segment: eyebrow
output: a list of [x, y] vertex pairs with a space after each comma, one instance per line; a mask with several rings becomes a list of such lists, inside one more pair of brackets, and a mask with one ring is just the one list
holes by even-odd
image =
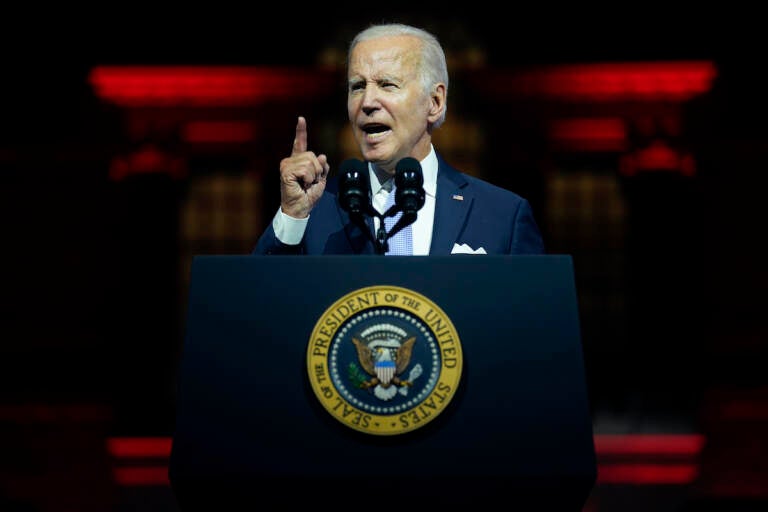
[[[392, 75], [384, 75], [379, 77], [373, 78], [372, 81], [376, 83], [385, 82], [401, 83], [403, 80], [402, 78]], [[359, 76], [355, 76], [348, 79], [348, 83], [350, 84], [364, 82], [368, 82], [369, 80]]]

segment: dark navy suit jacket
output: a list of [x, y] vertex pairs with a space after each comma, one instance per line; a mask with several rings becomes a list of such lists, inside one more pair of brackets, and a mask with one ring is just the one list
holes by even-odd
[[[516, 194], [469, 175], [460, 172], [445, 162], [438, 153], [438, 168], [433, 233], [429, 255], [450, 255], [454, 244], [466, 244], [475, 250], [482, 248], [489, 254], [544, 254], [544, 246], [542, 237], [528, 201]], [[253, 254], [374, 254], [375, 250], [369, 236], [350, 220], [349, 215], [340, 206], [337, 200], [337, 179], [331, 178], [327, 183], [325, 192], [311, 212], [304, 237], [299, 245], [293, 246], [281, 243], [275, 236], [271, 221], [257, 242]], [[370, 221], [371, 232], [374, 227]]]

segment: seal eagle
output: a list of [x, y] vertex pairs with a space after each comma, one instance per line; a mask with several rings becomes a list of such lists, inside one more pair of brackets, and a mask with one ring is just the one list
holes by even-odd
[[358, 359], [362, 367], [372, 378], [360, 384], [363, 389], [374, 388], [374, 394], [381, 399], [388, 400], [395, 396], [398, 387], [411, 386], [412, 382], [399, 377], [409, 366], [416, 337], [414, 336], [402, 342], [392, 338], [385, 340], [376, 340], [366, 344], [353, 336], [352, 340], [356, 348]]

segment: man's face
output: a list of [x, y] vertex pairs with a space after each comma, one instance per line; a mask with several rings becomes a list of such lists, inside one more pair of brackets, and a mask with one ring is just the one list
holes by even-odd
[[398, 161], [408, 155], [421, 161], [428, 153], [431, 137], [427, 130], [432, 102], [429, 94], [425, 94], [418, 76], [419, 66], [419, 40], [411, 36], [395, 36], [378, 38], [360, 43], [351, 51], [348, 75], [348, 114], [354, 135], [364, 159], [373, 162], [393, 174]]

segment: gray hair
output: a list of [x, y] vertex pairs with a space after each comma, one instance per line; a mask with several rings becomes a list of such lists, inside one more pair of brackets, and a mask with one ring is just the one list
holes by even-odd
[[446, 90], [446, 100], [442, 115], [433, 125], [435, 129], [444, 123], [447, 110], [447, 95], [449, 79], [445, 54], [441, 45], [435, 36], [423, 29], [399, 23], [373, 24], [357, 34], [351, 42], [347, 56], [347, 65], [349, 69], [349, 58], [355, 46], [361, 42], [382, 37], [386, 37], [407, 35], [417, 37], [421, 42], [421, 56], [419, 78], [425, 95], [430, 94], [433, 86], [438, 83], [444, 83]]

